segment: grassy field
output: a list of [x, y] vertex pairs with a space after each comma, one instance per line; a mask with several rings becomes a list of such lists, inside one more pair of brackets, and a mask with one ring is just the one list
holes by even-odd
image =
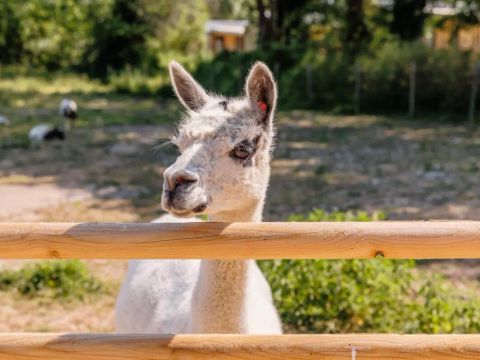
[[[73, 76], [54, 76], [50, 78], [20, 78], [0, 80], [0, 114], [8, 116], [12, 125], [0, 129], [0, 221], [149, 221], [161, 214], [160, 199], [163, 170], [176, 158], [175, 150], [167, 146], [153, 150], [172, 133], [174, 124], [180, 115], [180, 108], [175, 101], [113, 94], [108, 86]], [[480, 138], [462, 126], [384, 116], [337, 116], [309, 111], [290, 111], [278, 113], [278, 137], [272, 165], [272, 174], [265, 212], [265, 220], [275, 221], [286, 220], [291, 214], [306, 213], [315, 207], [326, 209], [384, 211], [390, 219], [480, 219], [480, 189], [478, 185], [478, 172], [480, 168]], [[125, 269], [125, 261], [86, 261], [88, 269], [109, 287], [109, 291], [96, 295], [87, 295], [83, 299], [59, 301], [51, 297], [25, 297], [12, 290], [1, 291], [0, 331], [111, 331], [113, 327], [113, 304], [115, 294]], [[40, 148], [31, 148], [26, 134], [33, 124], [60, 122], [57, 107], [63, 96], [70, 96], [79, 103], [80, 123], [67, 137], [67, 141], [49, 143]], [[480, 269], [476, 262], [448, 262], [428, 262], [422, 265], [425, 271], [446, 274], [460, 290], [477, 292]], [[24, 261], [1, 261], [0, 267], [3, 271], [22, 268]]]

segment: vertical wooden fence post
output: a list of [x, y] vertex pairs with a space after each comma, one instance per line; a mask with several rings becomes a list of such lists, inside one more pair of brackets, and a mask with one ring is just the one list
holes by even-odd
[[276, 63], [275, 61], [273, 69], [274, 75], [275, 78], [278, 83], [279, 77], [280, 65], [277, 61]]
[[472, 73], [472, 84], [470, 97], [469, 108], [468, 120], [471, 128], [475, 128], [475, 115], [476, 101], [478, 86], [478, 80], [480, 69], [480, 63], [477, 63], [474, 67]]
[[414, 117], [415, 113], [415, 103], [416, 81], [416, 72], [417, 68], [416, 63], [414, 60], [410, 65], [409, 70], [409, 111], [408, 113], [410, 117]]
[[355, 114], [359, 114], [360, 112], [360, 99], [361, 95], [362, 77], [362, 68], [360, 63], [356, 63], [355, 66], [355, 79], [354, 100], [354, 110]]
[[309, 100], [311, 100], [313, 97], [313, 87], [312, 70], [312, 66], [309, 64], [308, 64], [305, 69], [306, 73], [305, 72], [306, 77], [306, 81], [307, 95]]

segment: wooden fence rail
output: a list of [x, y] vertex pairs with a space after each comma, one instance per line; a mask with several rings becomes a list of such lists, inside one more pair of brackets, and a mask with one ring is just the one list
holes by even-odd
[[170, 258], [236, 259], [299, 258], [349, 259], [382, 256], [389, 258], [441, 259], [446, 258], [480, 258], [480, 222], [460, 221], [392, 222], [379, 222], [265, 223], [147, 223], [142, 224], [108, 223], [0, 223], [0, 258], [7, 259], [74, 258], [93, 259]]
[[387, 359], [404, 360], [442, 360], [451, 359], [472, 360], [480, 358], [480, 335], [418, 335], [368, 334], [324, 335], [279, 335], [275, 336], [251, 335], [121, 335], [99, 334], [38, 334], [21, 333], [17, 334], [0, 334], [0, 359], [5, 360], [59, 359], [78, 360], [140, 360], [149, 359], [166, 360], [241, 359], [262, 360], [267, 359], [290, 360], [308, 359], [323, 360], [383, 360]]
[[[480, 222], [433, 221], [429, 222], [313, 223], [213, 223], [130, 224], [108, 223], [0, 223], [0, 258], [101, 258], [118, 259], [141, 258], [245, 258], [315, 258], [338, 259], [371, 258], [379, 255], [388, 258], [480, 258]], [[331, 360], [378, 360], [382, 359], [413, 360], [480, 359], [480, 335], [404, 335], [382, 334], [300, 335], [160, 335], [64, 334], [0, 333], [0, 360], [64, 359], [73, 360], [132, 360], [149, 359], [168, 360], [241, 359], [262, 360], [269, 359], [292, 360], [306, 359]]]

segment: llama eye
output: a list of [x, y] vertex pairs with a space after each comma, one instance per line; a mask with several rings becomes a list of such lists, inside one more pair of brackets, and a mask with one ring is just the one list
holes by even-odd
[[235, 147], [232, 154], [233, 154], [233, 156], [239, 159], [246, 159], [250, 154], [249, 150], [244, 146], [242, 145]]

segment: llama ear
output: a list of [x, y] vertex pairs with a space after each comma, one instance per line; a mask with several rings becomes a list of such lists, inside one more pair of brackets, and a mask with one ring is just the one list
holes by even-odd
[[196, 111], [203, 107], [206, 103], [208, 99], [208, 96], [202, 86], [197, 83], [194, 79], [181, 65], [174, 61], [169, 64], [169, 71], [172, 84], [176, 95], [182, 104], [187, 108]]
[[256, 62], [251, 69], [247, 78], [245, 87], [245, 91], [253, 109], [258, 113], [259, 124], [265, 129], [271, 128], [271, 124], [273, 119], [273, 115], [276, 107], [277, 95], [277, 87], [273, 75], [267, 66], [261, 62]]

